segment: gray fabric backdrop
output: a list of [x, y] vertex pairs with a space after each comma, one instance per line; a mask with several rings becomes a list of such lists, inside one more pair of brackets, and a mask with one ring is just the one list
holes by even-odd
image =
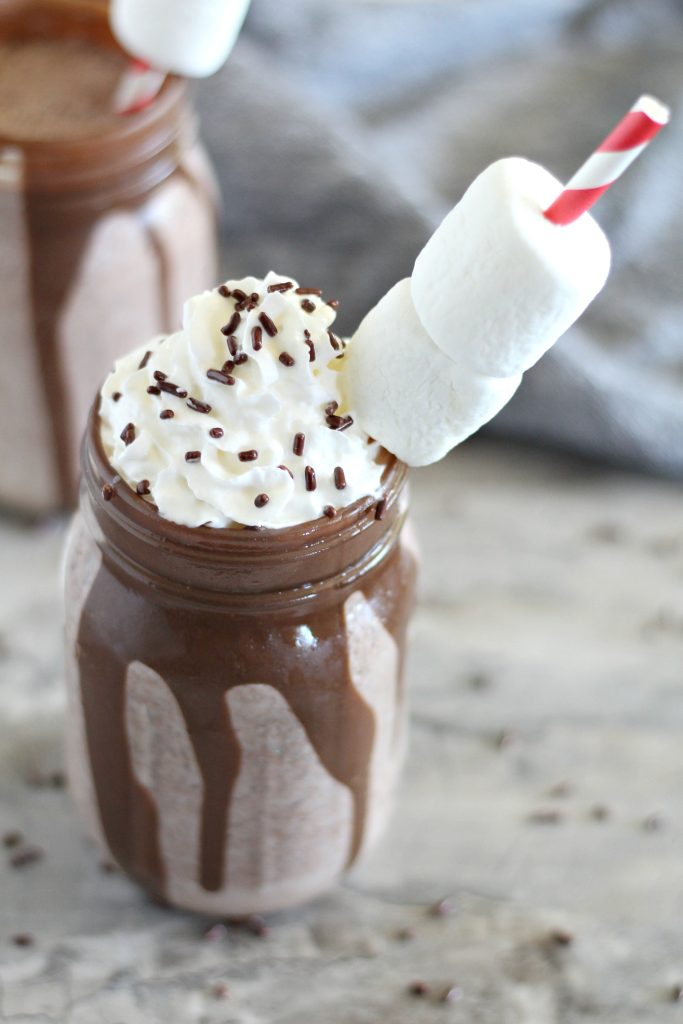
[[342, 300], [339, 327], [350, 333], [363, 315], [396, 280], [410, 273], [415, 256], [437, 222], [486, 163], [514, 153], [538, 160], [565, 181], [641, 92], [653, 92], [672, 105], [675, 118], [647, 153], [600, 203], [595, 212], [611, 238], [614, 260], [610, 281], [587, 315], [526, 377], [521, 389], [490, 429], [657, 472], [683, 475], [683, 188], [683, 3], [676, 0], [339, 0], [255, 0], [244, 32], [224, 72], [197, 87], [206, 139], [217, 166], [224, 195], [223, 271], [231, 277], [277, 269]]

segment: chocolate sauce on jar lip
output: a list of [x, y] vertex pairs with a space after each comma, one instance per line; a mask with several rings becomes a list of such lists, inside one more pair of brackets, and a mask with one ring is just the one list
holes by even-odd
[[[390, 456], [383, 478], [388, 513], [380, 523], [375, 517], [376, 495], [341, 509], [338, 516], [279, 530], [188, 528], [163, 519], [113, 472], [101, 445], [97, 402], [91, 411], [83, 452], [82, 509], [104, 559], [83, 607], [77, 634], [77, 653], [87, 744], [101, 822], [113, 858], [135, 879], [158, 895], [166, 896], [166, 870], [161, 850], [158, 811], [151, 794], [135, 775], [126, 729], [126, 682], [129, 665], [139, 661], [156, 671], [172, 694], [183, 718], [202, 779], [198, 882], [209, 893], [230, 885], [230, 863], [224, 838], [229, 835], [234, 786], [239, 775], [242, 756], [226, 699], [232, 689], [262, 680], [283, 696], [330, 776], [349, 789], [354, 802], [346, 866], [353, 864], [362, 845], [367, 820], [370, 773], [376, 735], [376, 717], [351, 678], [344, 611], [347, 595], [361, 589], [400, 650], [395, 690], [397, 706], [402, 705], [402, 655], [407, 621], [412, 609], [414, 564], [397, 541], [406, 511], [401, 496], [407, 475], [405, 465]], [[303, 623], [317, 641], [304, 655], [294, 636]], [[117, 501], [103, 502], [101, 488], [116, 485]]]
[[[178, 588], [188, 601], [227, 604], [250, 613], [266, 602], [269, 611], [318, 596], [329, 577], [342, 575], [337, 584], [350, 586], [375, 561], [381, 558], [403, 525], [406, 510], [399, 499], [407, 478], [407, 466], [386, 452], [387, 463], [381, 479], [387, 509], [381, 522], [376, 519], [377, 496], [368, 496], [339, 509], [334, 521], [324, 516], [292, 527], [254, 531], [241, 528], [186, 527], [161, 517], [153, 503], [144, 501], [111, 469], [99, 433], [99, 398], [91, 410], [83, 446], [83, 486], [89, 493], [98, 534], [107, 537], [108, 557], [139, 578], [153, 577], [155, 589], [166, 590], [176, 600]], [[102, 487], [108, 482], [117, 488], [117, 502], [103, 502]]]

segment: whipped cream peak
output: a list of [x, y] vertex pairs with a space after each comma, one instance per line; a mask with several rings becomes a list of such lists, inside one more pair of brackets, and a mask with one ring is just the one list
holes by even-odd
[[181, 331], [157, 338], [119, 360], [102, 388], [100, 400], [101, 437], [111, 465], [140, 496], [156, 505], [161, 516], [182, 525], [222, 527], [241, 525], [281, 528], [336, 514], [336, 510], [363, 497], [380, 494], [382, 472], [381, 449], [355, 421], [352, 409], [345, 407], [342, 383], [345, 342], [331, 330], [337, 312], [315, 289], [301, 289], [295, 280], [270, 272], [263, 280], [252, 277], [229, 281], [186, 302]]

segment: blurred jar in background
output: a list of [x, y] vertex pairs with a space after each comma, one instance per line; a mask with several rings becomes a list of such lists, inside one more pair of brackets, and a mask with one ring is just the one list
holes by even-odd
[[127, 61], [109, 31], [105, 6], [97, 0], [2, 0], [0, 7], [0, 465], [0, 505], [35, 516], [69, 506], [75, 501], [79, 445], [92, 395], [117, 356], [151, 336], [178, 328], [183, 301], [216, 279], [216, 196], [213, 174], [197, 138], [196, 122], [183, 80], [169, 77], [156, 101], [144, 111], [124, 117], [112, 113], [113, 92]]

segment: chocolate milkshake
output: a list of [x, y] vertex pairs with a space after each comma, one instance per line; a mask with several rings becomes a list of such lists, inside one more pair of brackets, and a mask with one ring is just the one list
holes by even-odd
[[404, 535], [406, 467], [361, 430], [345, 402], [343, 387], [344, 343], [332, 330], [335, 312], [316, 291], [272, 274], [229, 283], [186, 304], [183, 330], [145, 345], [118, 362], [92, 410], [84, 445], [81, 506], [68, 551], [67, 592], [70, 775], [77, 803], [108, 854], [142, 886], [174, 904], [193, 910], [236, 916], [281, 908], [310, 898], [328, 887], [374, 842], [387, 815], [404, 748], [405, 708], [402, 680], [405, 633], [413, 601], [415, 559]]
[[0, 504], [20, 511], [40, 514], [70, 504], [76, 496], [77, 450], [93, 391], [116, 357], [133, 343], [178, 325], [178, 308], [215, 271], [215, 191], [211, 172], [196, 139], [196, 128], [183, 81], [170, 78], [155, 103], [147, 110], [123, 119], [112, 112], [113, 94], [126, 60], [110, 34], [103, 4], [54, 0], [10, 0], [0, 6], [0, 332], [9, 373], [0, 391]]

